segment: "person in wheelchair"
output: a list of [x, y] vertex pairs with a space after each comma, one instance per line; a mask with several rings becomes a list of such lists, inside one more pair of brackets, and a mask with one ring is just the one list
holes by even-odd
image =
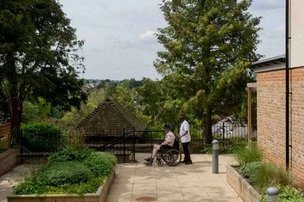
[[172, 128], [170, 124], [165, 124], [164, 126], [165, 136], [165, 140], [160, 144], [155, 144], [153, 147], [152, 153], [150, 158], [144, 159], [148, 162], [144, 163], [148, 166], [152, 166], [153, 164], [153, 162], [159, 150], [160, 151], [170, 149], [172, 149], [174, 145], [175, 137], [175, 136], [171, 130], [172, 130]]

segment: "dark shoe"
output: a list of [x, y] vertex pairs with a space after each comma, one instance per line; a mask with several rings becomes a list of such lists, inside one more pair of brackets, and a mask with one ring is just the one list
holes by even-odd
[[146, 157], [145, 161], [151, 161], [151, 157], [147, 158]]
[[148, 166], [152, 166], [153, 164], [153, 160], [151, 160], [145, 163], [147, 167]]
[[190, 160], [189, 162], [185, 162], [185, 165], [193, 164], [192, 163]]
[[185, 163], [185, 160], [181, 160], [183, 161], [180, 161], [180, 163]]

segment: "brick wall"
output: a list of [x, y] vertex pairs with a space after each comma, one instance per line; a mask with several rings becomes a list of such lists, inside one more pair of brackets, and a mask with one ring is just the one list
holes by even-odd
[[[258, 138], [258, 145], [263, 151], [265, 160], [272, 162], [285, 168], [285, 69], [257, 73], [257, 116]], [[290, 70], [290, 88], [292, 93], [290, 96], [290, 143], [292, 144], [292, 148], [290, 152], [290, 164], [295, 183], [300, 186], [304, 187], [304, 127], [304, 67], [302, 68], [295, 68]]]
[[300, 68], [295, 68], [290, 72], [291, 76], [291, 98], [290, 102], [291, 106], [290, 112], [291, 110], [291, 137], [292, 149], [291, 156], [292, 160], [291, 162], [292, 174], [293, 172], [295, 182], [303, 187], [304, 187], [304, 171], [303, 173], [304, 167], [304, 67]]
[[17, 149], [9, 149], [4, 152], [0, 153], [0, 176], [4, 174], [11, 169], [15, 167], [18, 163], [18, 158], [19, 150]]

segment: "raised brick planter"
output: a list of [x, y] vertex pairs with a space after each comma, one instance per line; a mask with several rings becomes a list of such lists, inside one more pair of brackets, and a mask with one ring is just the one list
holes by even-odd
[[238, 194], [242, 199], [243, 201], [250, 202], [260, 202], [261, 200], [261, 195], [241, 176], [235, 169], [235, 168], [229, 165], [228, 164], [226, 173], [227, 177], [227, 180], [229, 184]]
[[41, 195], [13, 195], [6, 197], [8, 198], [8, 202], [62, 202], [105, 202], [107, 197], [108, 192], [112, 183], [115, 173], [115, 169], [113, 169], [111, 174], [107, 177], [104, 184], [98, 188], [97, 192], [95, 193], [86, 194], [82, 195], [74, 194], [61, 194]]
[[18, 165], [18, 158], [19, 150], [17, 149], [9, 149], [5, 151], [0, 153], [0, 176], [4, 174], [13, 168], [17, 165]]

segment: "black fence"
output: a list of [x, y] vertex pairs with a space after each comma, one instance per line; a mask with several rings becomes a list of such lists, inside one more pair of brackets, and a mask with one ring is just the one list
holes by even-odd
[[[217, 139], [219, 141], [220, 147], [220, 152], [226, 153], [230, 153], [234, 151], [236, 149], [245, 145], [247, 141], [248, 133], [247, 129], [247, 125], [235, 122], [224, 121], [220, 121], [212, 126], [212, 133], [213, 139]], [[211, 145], [208, 145], [209, 148], [211, 148]]]
[[21, 162], [23, 162], [29, 159], [32, 160], [36, 158], [38, 159], [42, 159], [42, 158], [46, 160], [49, 155], [57, 151], [58, 151], [64, 146], [65, 142], [62, 137], [63, 136], [57, 135], [53, 135], [46, 134], [42, 135], [38, 135], [32, 134], [34, 135], [25, 136], [21, 131], [19, 135], [20, 139], [20, 156]]
[[[163, 130], [152, 130], [136, 131], [125, 131], [120, 135], [104, 137], [102, 136], [89, 136], [84, 139], [86, 145], [90, 148], [101, 151], [106, 151], [115, 154], [120, 160], [120, 162], [135, 161], [135, 155], [137, 151], [151, 152], [153, 144], [160, 143], [164, 140], [165, 134]], [[49, 135], [28, 138], [21, 135], [20, 154], [22, 160], [25, 158], [46, 157], [64, 147], [66, 142], [62, 137], [56, 137]], [[225, 152], [233, 150], [236, 147], [245, 143], [247, 139], [247, 125], [228, 122], [219, 122], [212, 126], [212, 131], [213, 139], [219, 140], [220, 144], [220, 152]], [[191, 139], [190, 148], [192, 153], [210, 152], [211, 145], [206, 144], [202, 128], [190, 127]], [[178, 134], [177, 130], [173, 133]]]
[[220, 139], [222, 140], [234, 138], [241, 139], [246, 139], [248, 134], [247, 133], [247, 125], [234, 122], [219, 122], [213, 125], [212, 126], [212, 134], [214, 138]]

